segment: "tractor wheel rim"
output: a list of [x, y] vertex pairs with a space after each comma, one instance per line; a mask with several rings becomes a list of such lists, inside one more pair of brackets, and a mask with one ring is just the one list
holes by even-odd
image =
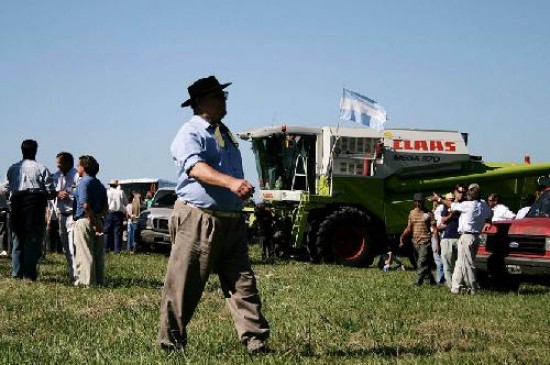
[[361, 256], [366, 249], [366, 242], [360, 229], [354, 226], [340, 226], [335, 231], [332, 237], [333, 246], [335, 255], [343, 260], [353, 260]]

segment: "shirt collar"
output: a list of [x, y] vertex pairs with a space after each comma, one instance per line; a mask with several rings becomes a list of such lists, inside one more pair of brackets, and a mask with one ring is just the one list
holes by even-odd
[[203, 127], [204, 129], [213, 128], [214, 126], [206, 120], [200, 116], [199, 115], [195, 115], [192, 117], [192, 121], [197, 123]]

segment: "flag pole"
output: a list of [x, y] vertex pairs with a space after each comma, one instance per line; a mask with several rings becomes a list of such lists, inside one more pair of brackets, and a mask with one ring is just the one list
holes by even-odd
[[[332, 195], [332, 191], [333, 183], [332, 185], [333, 175], [333, 161], [334, 151], [338, 142], [340, 138], [339, 133], [339, 129], [341, 121], [340, 115], [339, 114], [335, 134], [334, 132], [335, 139], [331, 147], [329, 158], [329, 161], [327, 169], [329, 182], [329, 194]], [[342, 89], [342, 94], [340, 102], [340, 110], [342, 109], [343, 95], [345, 88], [345, 84], [343, 84]]]

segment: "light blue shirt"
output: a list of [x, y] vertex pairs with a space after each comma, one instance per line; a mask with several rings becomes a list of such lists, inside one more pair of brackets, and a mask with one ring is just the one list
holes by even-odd
[[12, 165], [8, 170], [5, 182], [0, 187], [0, 193], [6, 195], [28, 190], [42, 191], [51, 195], [55, 192], [55, 188], [51, 173], [45, 166], [33, 160], [25, 159]]
[[221, 173], [240, 179], [244, 178], [241, 155], [238, 147], [233, 144], [231, 139], [224, 132], [223, 136], [225, 143], [224, 147], [219, 146], [214, 135], [215, 127], [201, 117], [195, 115], [181, 127], [171, 145], [171, 153], [176, 163], [178, 177], [176, 188], [176, 193], [179, 199], [186, 201], [198, 207], [222, 211], [241, 211], [243, 204], [242, 200], [235, 194], [228, 189], [203, 183], [187, 175], [192, 167], [199, 162], [203, 162]]

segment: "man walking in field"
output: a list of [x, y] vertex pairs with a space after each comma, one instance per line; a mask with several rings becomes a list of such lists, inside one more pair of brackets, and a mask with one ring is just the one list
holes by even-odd
[[432, 285], [436, 283], [429, 266], [429, 256], [432, 239], [434, 240], [434, 249], [438, 251], [439, 241], [435, 218], [432, 212], [425, 208], [424, 203], [424, 195], [421, 193], [417, 193], [413, 196], [415, 208], [409, 212], [408, 224], [404, 231], [400, 237], [400, 248], [405, 245], [405, 238], [412, 235], [412, 242], [417, 253], [417, 278], [413, 284], [419, 286], [426, 280]]
[[241, 157], [236, 140], [226, 126], [221, 122], [226, 114], [227, 93], [222, 91], [232, 83], [220, 84], [214, 75], [197, 81], [187, 88], [191, 98], [183, 103], [182, 107], [192, 106], [194, 115], [178, 132], [171, 146], [171, 152], [177, 166], [178, 178], [176, 192], [178, 196], [171, 219], [171, 233], [173, 243], [167, 269], [160, 311], [160, 327], [157, 342], [165, 350], [180, 350], [185, 348], [187, 340], [187, 327], [197, 306], [210, 273], [214, 271], [218, 274], [223, 292], [240, 340], [251, 354], [267, 351], [265, 343], [269, 335], [269, 325], [261, 311], [261, 301], [256, 285], [256, 280], [248, 259], [247, 231], [244, 217], [241, 213], [244, 201], [252, 196], [254, 189], [244, 177]]

